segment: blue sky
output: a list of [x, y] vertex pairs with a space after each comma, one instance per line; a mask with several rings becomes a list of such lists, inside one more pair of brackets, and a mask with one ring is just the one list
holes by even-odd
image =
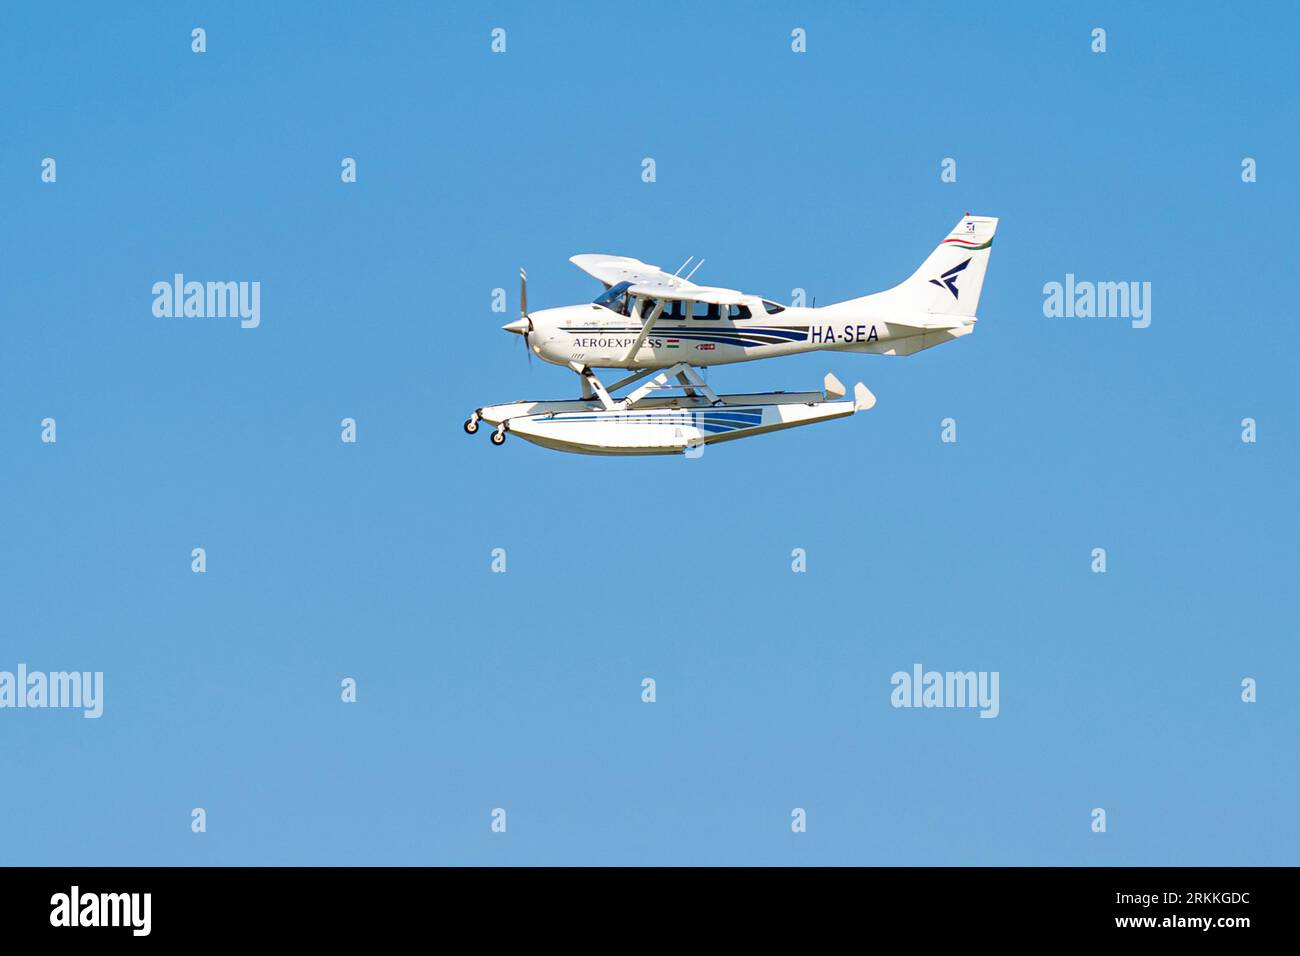
[[[0, 332], [0, 669], [104, 671], [104, 717], [54, 710], [0, 710], [0, 862], [23, 864], [1294, 864], [1297, 860], [1297, 409], [1291, 311], [1297, 200], [1293, 6], [1131, 5], [643, 4], [284, 5], [7, 5], [0, 34], [4, 275]], [[708, 259], [697, 279], [787, 300], [797, 286], [823, 304], [879, 290], [907, 276], [965, 211], [1002, 217], [973, 336], [908, 358], [820, 354], [713, 370], [710, 383], [727, 390], [816, 388], [825, 372], [870, 385], [880, 404], [854, 419], [714, 448], [699, 459], [595, 459], [463, 435], [460, 422], [482, 403], [573, 393], [572, 375], [525, 359], [518, 340], [498, 329], [516, 310], [516, 269], [528, 267], [533, 308], [585, 301], [599, 289], [565, 260], [577, 252], [624, 253], [673, 268], [690, 254]], [[928, 669], [999, 671], [1001, 714], [891, 708], [889, 676], [918, 662]], [[179, 271], [193, 279], [261, 282], [261, 325], [153, 317], [151, 286]], [[1043, 317], [1043, 284], [1065, 278], [1152, 283], [1152, 323]], [[508, 289], [510, 315], [489, 310], [495, 286]], [[357, 159], [358, 183], [340, 183], [341, 158]], [[341, 418], [357, 419], [358, 443], [340, 442]], [[1107, 574], [1089, 572], [1092, 548], [1107, 549]], [[508, 832], [489, 832], [492, 808], [507, 809]], [[507, 53], [489, 52], [492, 28], [507, 29]], [[1107, 833], [1090, 832], [1091, 808], [1107, 809]], [[358, 680], [358, 703], [339, 701], [345, 676]], [[1258, 680], [1258, 703], [1240, 701], [1242, 678]], [[207, 833], [190, 832], [191, 808], [207, 810]], [[57, 444], [39, 441], [43, 418], [57, 419]], [[208, 572], [190, 573], [193, 547], [206, 548]], [[939, 181], [944, 157], [958, 160], [958, 182]], [[507, 549], [508, 573], [489, 572], [495, 547]], [[207, 29], [207, 53], [190, 52], [193, 27]], [[1258, 161], [1258, 182], [1241, 182], [1242, 157]], [[1258, 442], [1240, 441], [1242, 418], [1257, 419]], [[957, 419], [958, 442], [939, 441], [944, 417]], [[40, 182], [42, 158], [57, 160], [57, 183]], [[806, 549], [808, 572], [791, 573], [791, 549]], [[807, 810], [808, 832], [791, 833], [793, 807]], [[1107, 29], [1107, 53], [1089, 52], [1096, 26]], [[642, 678], [657, 680], [658, 701], [641, 703]], [[793, 28], [807, 30], [807, 53], [790, 52]]]

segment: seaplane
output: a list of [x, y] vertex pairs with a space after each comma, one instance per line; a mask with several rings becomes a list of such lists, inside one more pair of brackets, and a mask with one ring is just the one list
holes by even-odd
[[[703, 259], [682, 276], [693, 256], [672, 274], [634, 258], [596, 254], [574, 255], [569, 261], [601, 283], [605, 289], [591, 302], [529, 312], [526, 274], [521, 270], [520, 317], [502, 328], [521, 337], [528, 353], [578, 374], [582, 395], [574, 399], [511, 402], [475, 408], [463, 426], [474, 435], [482, 422], [492, 426], [491, 443], [500, 447], [510, 434], [550, 449], [597, 455], [701, 454], [704, 446], [845, 417], [873, 408], [876, 399], [862, 382], [855, 385], [851, 399], [835, 375], [826, 374], [821, 392], [715, 393], [700, 369], [820, 350], [902, 356], [928, 349], [972, 333], [998, 219], [966, 214], [908, 279], [888, 290], [820, 307], [791, 306], [730, 289], [692, 283]], [[594, 370], [625, 370], [628, 374], [607, 387]]]

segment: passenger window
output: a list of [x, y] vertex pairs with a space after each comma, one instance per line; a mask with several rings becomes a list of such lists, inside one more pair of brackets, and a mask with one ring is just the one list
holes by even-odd
[[693, 305], [693, 318], [701, 320], [708, 320], [717, 321], [720, 316], [718, 303], [711, 303], [695, 302]]
[[733, 305], [729, 306], [729, 314], [731, 319], [747, 319], [751, 317], [751, 313], [748, 307], [741, 305]]
[[766, 300], [762, 300], [762, 304], [764, 309], [767, 314], [775, 314], [784, 311], [784, 307], [774, 302]]

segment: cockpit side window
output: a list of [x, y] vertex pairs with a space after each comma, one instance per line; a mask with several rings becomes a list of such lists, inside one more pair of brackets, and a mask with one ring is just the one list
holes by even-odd
[[627, 281], [623, 281], [611, 287], [592, 302], [596, 305], [602, 306], [624, 315], [629, 314], [629, 297], [626, 293], [632, 284]]

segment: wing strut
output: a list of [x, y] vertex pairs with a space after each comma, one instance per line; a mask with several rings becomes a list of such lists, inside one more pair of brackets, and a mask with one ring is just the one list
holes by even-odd
[[657, 303], [649, 318], [646, 320], [640, 333], [627, 354], [625, 361], [629, 362], [633, 361], [637, 353], [643, 345], [649, 333], [661, 315], [667, 300], [660, 298]]

